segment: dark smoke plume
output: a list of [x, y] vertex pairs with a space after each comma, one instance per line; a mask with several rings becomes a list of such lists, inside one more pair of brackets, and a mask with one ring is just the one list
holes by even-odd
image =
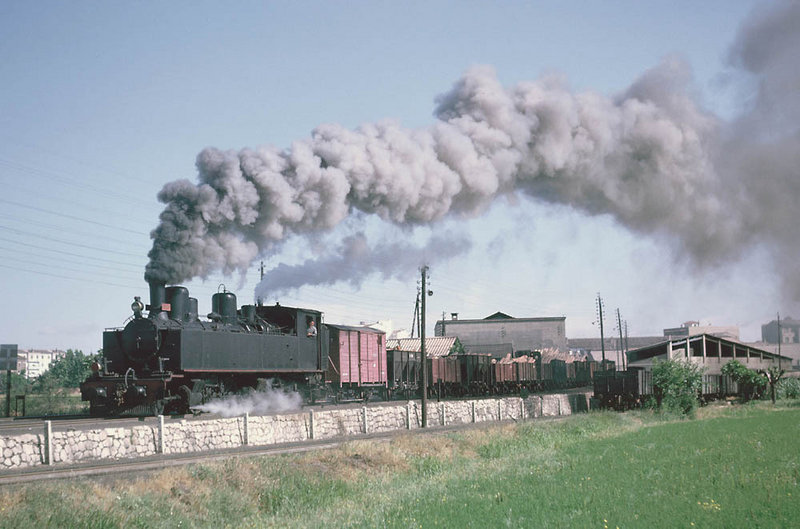
[[[797, 66], [800, 3], [781, 2], [754, 14], [741, 29], [729, 55], [735, 78], [747, 79], [753, 88], [747, 109], [735, 122], [727, 123], [698, 107], [691, 96], [691, 71], [680, 59], [670, 56], [615, 97], [571, 92], [560, 78], [549, 77], [504, 88], [489, 67], [471, 68], [437, 103], [434, 123], [428, 129], [410, 130], [391, 122], [368, 124], [351, 131], [335, 124], [322, 125], [284, 151], [269, 147], [228, 152], [208, 147], [198, 157], [199, 185], [184, 180], [167, 184], [158, 196], [167, 205], [151, 237], [155, 239], [145, 277], [173, 283], [219, 271], [244, 271], [257, 256], [276, 252], [287, 238], [328, 232], [354, 214], [369, 214], [400, 226], [428, 225], [447, 218], [479, 215], [501, 196], [526, 196], [538, 201], [568, 205], [589, 214], [608, 214], [634, 232], [664, 236], [697, 265], [719, 264], [739, 256], [744, 246], [757, 242], [767, 245], [779, 264], [789, 265], [798, 246], [796, 200], [800, 190], [798, 116], [800, 87]], [[800, 288], [789, 271], [783, 275], [799, 297]], [[380, 268], [380, 262], [365, 260], [366, 265]], [[286, 274], [288, 269], [279, 267], [275, 274]], [[279, 283], [270, 279], [270, 290]]]

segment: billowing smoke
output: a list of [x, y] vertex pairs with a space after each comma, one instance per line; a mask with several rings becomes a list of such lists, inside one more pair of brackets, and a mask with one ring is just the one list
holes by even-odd
[[255, 415], [277, 412], [299, 410], [302, 406], [302, 396], [296, 392], [287, 392], [282, 389], [273, 387], [271, 379], [263, 390], [242, 395], [234, 395], [214, 400], [202, 405], [194, 406], [193, 409], [198, 411], [217, 414], [223, 417], [230, 417], [241, 416], [247, 413]]
[[[438, 97], [434, 123], [427, 129], [409, 130], [393, 122], [366, 124], [353, 131], [334, 124], [322, 125], [284, 151], [271, 147], [228, 152], [208, 147], [198, 155], [199, 184], [184, 180], [167, 184], [158, 196], [167, 205], [154, 232], [146, 278], [172, 283], [218, 271], [245, 271], [256, 257], [277, 252], [287, 238], [328, 232], [355, 214], [368, 214], [399, 226], [431, 225], [448, 218], [479, 215], [501, 196], [526, 196], [536, 201], [569, 205], [589, 214], [607, 214], [632, 231], [662, 236], [698, 265], [717, 264], [738, 256], [746, 245], [757, 242], [767, 245], [779, 261], [791, 259], [800, 237], [796, 235], [798, 176], [798, 115], [800, 87], [796, 65], [800, 3], [780, 3], [754, 15], [742, 28], [730, 54], [735, 79], [745, 78], [755, 86], [748, 110], [730, 124], [701, 109], [692, 98], [692, 76], [687, 64], [675, 57], [666, 58], [616, 97], [571, 92], [562, 79], [553, 76], [504, 88], [490, 67], [472, 67], [447, 94]], [[315, 271], [327, 262], [342, 262], [353, 246], [343, 243], [339, 257], [324, 256], [317, 267], [308, 263], [293, 269], [279, 266], [263, 291], [274, 289], [281, 279], [298, 286], [297, 271], [310, 281], [328, 282]], [[392, 273], [392, 259], [362, 259], [365, 267]]]
[[448, 259], [468, 251], [471, 247], [471, 241], [463, 235], [447, 234], [440, 236], [434, 236], [422, 247], [397, 241], [390, 241], [370, 247], [365, 235], [360, 232], [345, 238], [340, 247], [333, 248], [330, 253], [313, 259], [309, 259], [298, 265], [292, 266], [281, 264], [268, 272], [256, 288], [256, 299], [287, 292], [305, 285], [328, 285], [340, 282], [346, 282], [357, 288], [370, 274], [379, 273], [384, 279], [409, 277], [417, 273], [417, 267], [422, 263], [433, 264], [438, 261]]

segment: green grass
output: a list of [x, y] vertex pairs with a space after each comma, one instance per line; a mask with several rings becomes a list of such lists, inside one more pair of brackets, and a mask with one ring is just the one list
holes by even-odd
[[0, 527], [144, 527], [425, 527], [646, 527], [792, 527], [800, 520], [800, 406], [756, 404], [738, 407], [701, 408], [697, 419], [669, 421], [649, 413], [592, 413], [555, 421], [530, 422], [464, 431], [456, 434], [403, 436], [388, 443], [362, 441], [314, 454], [236, 460], [172, 469], [141, 477], [104, 482], [90, 479], [16, 487], [0, 491]]
[[[88, 402], [81, 401], [80, 394], [30, 394], [26, 395], [24, 410], [26, 416], [88, 414]], [[21, 402], [18, 404], [15, 398], [12, 396], [10, 411], [12, 416], [23, 416], [23, 406]], [[6, 400], [5, 395], [0, 395], [0, 416], [5, 416], [6, 406]]]

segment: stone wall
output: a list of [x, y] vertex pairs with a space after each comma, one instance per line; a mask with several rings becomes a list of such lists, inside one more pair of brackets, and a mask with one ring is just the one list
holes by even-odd
[[[41, 433], [0, 437], [0, 472], [42, 465], [77, 464], [86, 461], [130, 459], [159, 454], [179, 454], [238, 448], [244, 446], [260, 446], [317, 439], [337, 438], [374, 433], [421, 428], [421, 401], [410, 401], [402, 403], [382, 404], [354, 408], [320, 409], [275, 415], [197, 420], [166, 421], [160, 416], [157, 424], [128, 427], [109, 427], [85, 430], [52, 431], [53, 422], [46, 421]], [[590, 394], [533, 395], [523, 399], [516, 397], [441, 402], [429, 401], [427, 419], [428, 427], [507, 420], [520, 420], [568, 415], [588, 410]]]

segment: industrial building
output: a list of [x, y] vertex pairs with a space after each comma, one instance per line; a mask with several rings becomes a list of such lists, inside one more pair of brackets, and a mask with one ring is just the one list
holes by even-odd
[[567, 340], [565, 334], [565, 317], [515, 318], [499, 311], [483, 319], [459, 319], [455, 312], [449, 320], [438, 320], [435, 327], [435, 336], [457, 336], [466, 350], [473, 353], [489, 353], [495, 358], [503, 358], [507, 353], [525, 350], [541, 350], [547, 348], [554, 348], [563, 351], [567, 351]]
[[671, 339], [707, 334], [735, 341], [740, 341], [739, 326], [716, 326], [708, 324], [702, 325], [697, 321], [686, 321], [679, 327], [663, 329], [664, 337]]
[[790, 318], [780, 319], [780, 321], [774, 320], [766, 324], [762, 325], [762, 341], [771, 344], [783, 344], [800, 343], [800, 321]]
[[758, 370], [779, 367], [786, 369], [790, 367], [792, 359], [786, 356], [780, 355], [739, 342], [707, 334], [701, 334], [683, 338], [666, 340], [659, 343], [631, 350], [627, 352], [628, 366], [632, 368], [642, 368], [650, 370], [657, 361], [677, 360], [690, 362], [704, 368], [704, 374], [713, 375], [719, 375], [723, 366], [730, 361], [735, 359], [749, 369]]

